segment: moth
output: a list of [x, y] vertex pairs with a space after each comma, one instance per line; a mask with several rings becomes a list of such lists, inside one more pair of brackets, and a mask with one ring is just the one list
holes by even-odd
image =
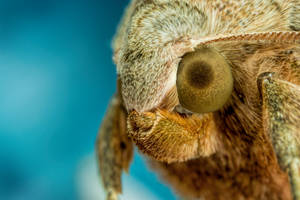
[[121, 174], [129, 168], [133, 152], [133, 145], [137, 147], [149, 161], [150, 166], [184, 199], [231, 200], [253, 199], [270, 200], [289, 199], [300, 200], [300, 0], [132, 0], [126, 10], [113, 43], [114, 54], [113, 58], [117, 67], [118, 85], [117, 91], [112, 99], [99, 131], [96, 148], [103, 185], [107, 192], [107, 199], [112, 200], [117, 199], [122, 190], [121, 181]]

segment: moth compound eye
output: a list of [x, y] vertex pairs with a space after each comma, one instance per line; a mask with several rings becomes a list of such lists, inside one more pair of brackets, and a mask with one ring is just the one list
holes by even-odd
[[212, 112], [221, 108], [226, 102], [230, 96], [233, 88], [233, 80], [230, 67], [225, 58], [216, 51], [210, 48], [202, 48], [184, 55], [178, 67], [176, 84], [179, 101], [181, 106], [193, 112], [200, 113]]

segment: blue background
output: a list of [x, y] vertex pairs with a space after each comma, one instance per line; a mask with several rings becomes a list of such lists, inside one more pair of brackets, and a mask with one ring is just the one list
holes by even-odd
[[[93, 0], [76, 0], [72, 1], [62, 0], [0, 0], [0, 199], [9, 199], [43, 200], [78, 199], [78, 192], [76, 186], [76, 176], [78, 163], [86, 156], [92, 154], [98, 129], [110, 98], [114, 93], [116, 85], [116, 76], [115, 67], [112, 62], [111, 40], [124, 9], [128, 1], [122, 0], [105, 1]], [[145, 166], [144, 160], [139, 156], [135, 156], [134, 162], [131, 168], [131, 175], [142, 182], [162, 199], [174, 199], [175, 197], [167, 187], [161, 184], [156, 175], [150, 172]]]

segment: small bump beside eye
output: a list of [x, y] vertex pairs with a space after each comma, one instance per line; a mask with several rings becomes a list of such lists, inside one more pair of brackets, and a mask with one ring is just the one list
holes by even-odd
[[212, 112], [221, 108], [226, 102], [230, 96], [233, 88], [233, 80], [230, 66], [224, 57], [214, 50], [210, 48], [201, 48], [193, 52], [185, 54], [180, 63], [177, 72], [177, 79], [176, 83], [179, 102], [185, 108], [193, 112], [200, 113]]

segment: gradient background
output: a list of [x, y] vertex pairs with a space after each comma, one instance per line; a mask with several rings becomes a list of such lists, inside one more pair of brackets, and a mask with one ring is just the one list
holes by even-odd
[[[124, 0], [115, 0], [102, 2], [98, 0], [0, 0], [0, 200], [53, 200], [84, 199], [89, 200], [103, 199], [103, 192], [100, 187], [95, 161], [94, 145], [98, 129], [110, 98], [115, 90], [116, 75], [114, 66], [111, 59], [112, 53], [110, 43], [125, 6], [129, 2]], [[124, 176], [124, 195], [122, 199], [175, 199], [174, 194], [166, 186], [161, 184], [157, 176], [148, 170], [143, 159], [136, 154], [129, 175]]]

